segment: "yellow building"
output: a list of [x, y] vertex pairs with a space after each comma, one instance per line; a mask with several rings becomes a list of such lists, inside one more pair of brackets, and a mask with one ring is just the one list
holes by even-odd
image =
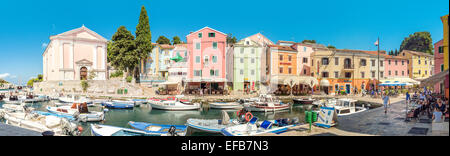
[[335, 93], [344, 91], [348, 94], [353, 94], [355, 89], [360, 93], [362, 89], [369, 90], [375, 87], [374, 80], [378, 79], [378, 74], [380, 74], [380, 79], [384, 78], [384, 63], [380, 63], [380, 67], [378, 70], [378, 62], [384, 62], [385, 51], [380, 51], [380, 60], [378, 61], [377, 51], [350, 50], [346, 49], [336, 49], [332, 50], [319, 50], [311, 53], [311, 58], [312, 64], [311, 75], [319, 80], [319, 85], [325, 93], [335, 94]]
[[433, 74], [434, 60], [434, 56], [423, 52], [419, 52], [407, 50], [403, 50], [399, 55], [407, 58], [409, 62], [407, 74], [409, 74], [409, 77], [415, 79], [425, 79], [429, 77]]
[[[443, 28], [444, 36], [443, 40], [444, 40], [443, 44], [444, 50], [444, 71], [448, 70], [449, 68], [449, 27], [448, 16], [450, 15], [446, 15], [441, 17], [441, 20], [443, 24]], [[445, 97], [448, 98], [449, 98], [449, 76], [447, 75], [444, 82], [445, 82], [445, 86], [446, 90], [445, 91]]]
[[441, 18], [443, 25], [444, 37], [443, 41], [444, 40], [443, 44], [444, 50], [444, 71], [449, 69], [449, 37], [449, 29], [448, 16], [450, 15], [444, 15], [446, 16], [442, 16]]

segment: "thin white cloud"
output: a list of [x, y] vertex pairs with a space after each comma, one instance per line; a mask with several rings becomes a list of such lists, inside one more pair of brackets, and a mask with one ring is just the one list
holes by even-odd
[[0, 79], [4, 79], [10, 76], [10, 74], [8, 73], [2, 73], [4, 74], [0, 74]]
[[48, 43], [42, 43], [42, 48], [46, 48], [48, 45]]

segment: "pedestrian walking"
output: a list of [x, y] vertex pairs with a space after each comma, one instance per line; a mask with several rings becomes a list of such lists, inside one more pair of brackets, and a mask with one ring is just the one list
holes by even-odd
[[383, 102], [385, 110], [385, 114], [387, 114], [388, 107], [390, 106], [390, 99], [388, 94], [383, 94], [385, 95], [382, 95]]

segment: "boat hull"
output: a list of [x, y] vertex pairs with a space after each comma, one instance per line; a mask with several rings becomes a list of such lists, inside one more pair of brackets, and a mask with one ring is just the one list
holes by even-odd
[[196, 110], [200, 109], [200, 105], [199, 104], [187, 105], [184, 104], [180, 105], [176, 105], [178, 104], [173, 105], [167, 104], [169, 105], [163, 104], [150, 103], [150, 104], [153, 110], [154, 109], [166, 110], [173, 111], [179, 111], [192, 110]]
[[309, 100], [301, 99], [293, 99], [295, 105], [311, 105], [314, 101], [315, 100], [311, 100], [307, 99]]
[[237, 103], [211, 103], [209, 104], [210, 108], [217, 109], [240, 109], [244, 107], [241, 104]]
[[272, 112], [284, 110], [290, 109], [290, 105], [276, 106], [270, 107], [272, 106], [261, 106], [253, 105], [250, 105], [246, 106], [247, 109], [251, 111], [260, 112]]

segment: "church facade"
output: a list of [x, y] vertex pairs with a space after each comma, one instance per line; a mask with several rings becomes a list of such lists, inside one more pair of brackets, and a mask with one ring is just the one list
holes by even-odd
[[47, 46], [43, 54], [43, 75], [44, 81], [82, 80], [86, 80], [90, 78], [93, 80], [104, 80], [108, 79], [107, 66], [107, 39], [106, 39], [95, 32], [87, 28], [83, 25], [82, 27], [56, 35], [50, 37], [50, 42]]

